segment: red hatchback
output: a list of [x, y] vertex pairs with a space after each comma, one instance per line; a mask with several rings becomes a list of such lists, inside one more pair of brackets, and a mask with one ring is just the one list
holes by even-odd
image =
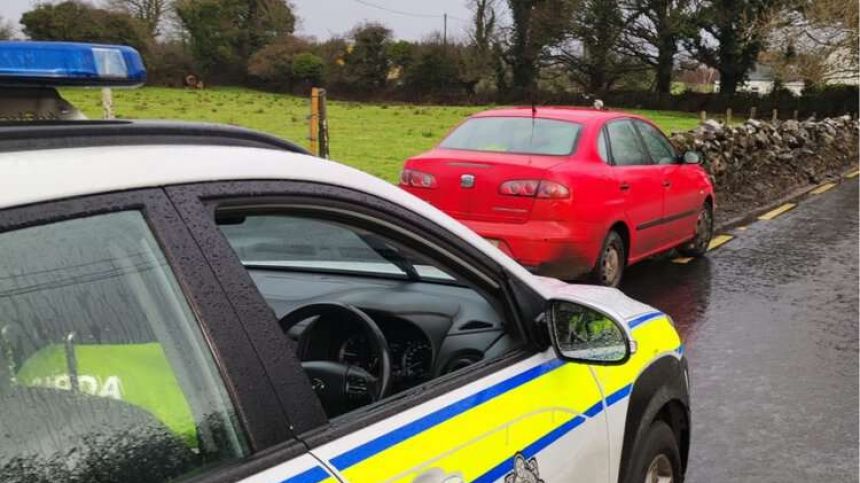
[[493, 109], [474, 115], [453, 130], [436, 148], [406, 161], [400, 182], [401, 186], [458, 219], [534, 272], [563, 279], [573, 279], [589, 273], [599, 284], [618, 286], [625, 266], [675, 247], [691, 257], [705, 254], [712, 234], [714, 195], [709, 177], [700, 164], [700, 154], [691, 151], [680, 156], [660, 130], [645, 118], [619, 112], [555, 107]]

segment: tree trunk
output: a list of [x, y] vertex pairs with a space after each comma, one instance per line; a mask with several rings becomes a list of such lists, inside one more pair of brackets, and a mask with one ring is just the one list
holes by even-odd
[[674, 65], [674, 60], [677, 50], [677, 46], [674, 37], [670, 36], [666, 36], [660, 41], [656, 67], [656, 91], [661, 94], [670, 94], [672, 85], [672, 76]]
[[727, 96], [735, 94], [740, 80], [733, 66], [724, 64], [719, 70], [721, 78], [720, 79], [720, 95], [725, 95]]
[[735, 31], [730, 28], [723, 28], [718, 39], [720, 43], [718, 50], [719, 54], [719, 63], [718, 70], [721, 76], [720, 83], [720, 95], [734, 95], [740, 82], [739, 69], [741, 69], [740, 60], [738, 53], [738, 40]]
[[519, 99], [525, 99], [532, 89], [536, 72], [535, 60], [531, 54], [530, 42], [531, 16], [534, 1], [528, 0], [510, 0], [509, 4], [513, 22], [514, 34], [510, 52], [513, 95]]

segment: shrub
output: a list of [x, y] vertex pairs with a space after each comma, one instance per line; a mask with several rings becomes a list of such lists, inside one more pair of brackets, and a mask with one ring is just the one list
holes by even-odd
[[311, 86], [323, 85], [325, 74], [325, 63], [320, 57], [308, 52], [303, 52], [294, 56], [292, 60], [291, 73], [293, 82], [295, 82]]
[[[294, 61], [309, 49], [310, 45], [306, 40], [293, 36], [283, 36], [254, 53], [248, 61], [248, 75], [252, 78], [266, 87], [282, 90], [290, 90], [300, 81], [316, 75], [322, 80], [322, 70], [315, 74], [313, 64], [317, 63], [322, 66], [322, 60], [310, 53], [302, 60], [303, 64], [298, 67], [294, 66]], [[297, 68], [301, 75], [296, 76]]]

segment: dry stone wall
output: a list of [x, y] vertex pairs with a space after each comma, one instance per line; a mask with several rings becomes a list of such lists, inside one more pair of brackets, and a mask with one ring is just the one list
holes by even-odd
[[690, 132], [674, 133], [670, 139], [681, 151], [693, 149], [704, 153], [705, 167], [711, 175], [716, 187], [718, 208], [723, 204], [719, 218], [750, 210], [774, 200], [801, 186], [819, 182], [828, 177], [858, 164], [858, 122], [848, 116], [834, 118], [778, 121], [774, 123], [751, 119], [739, 125], [727, 126], [714, 120], [708, 120]]

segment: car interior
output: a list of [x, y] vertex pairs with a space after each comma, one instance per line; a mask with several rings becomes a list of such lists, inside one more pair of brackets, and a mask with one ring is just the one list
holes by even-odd
[[506, 330], [503, 318], [490, 298], [468, 284], [451, 269], [368, 229], [318, 217], [230, 210], [216, 213], [217, 224], [279, 320], [281, 327], [297, 344], [297, 354], [327, 414], [331, 418], [388, 396], [394, 395], [482, 360], [494, 358], [519, 347], [518, 339]]
[[180, 329], [197, 325], [181, 298], [177, 285], [142, 216], [135, 212], [123, 212], [64, 221], [0, 234], [0, 308], [0, 403], [5, 417], [0, 418], [0, 481], [167, 481], [212, 463], [241, 456], [244, 444], [234, 430], [225, 396], [206, 383], [217, 373], [213, 363], [199, 356], [203, 337]]

